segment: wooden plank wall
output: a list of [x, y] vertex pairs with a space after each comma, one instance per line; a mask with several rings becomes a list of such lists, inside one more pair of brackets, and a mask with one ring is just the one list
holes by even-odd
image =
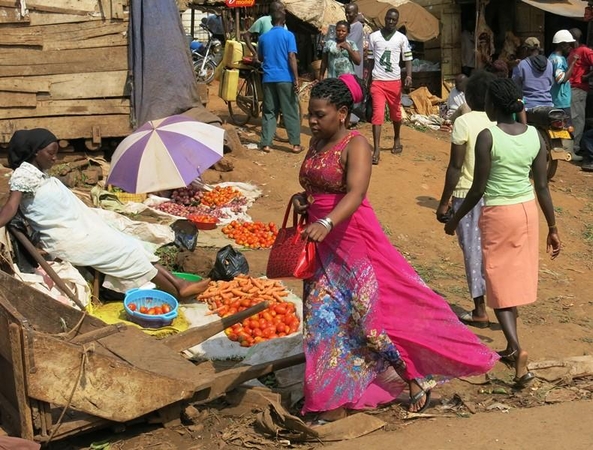
[[82, 138], [93, 142], [92, 150], [97, 148], [97, 130], [100, 137], [124, 137], [130, 133], [130, 99], [126, 84], [128, 72], [128, 0], [27, 0], [24, 15], [18, 0], [0, 0], [0, 145], [7, 143], [16, 129], [40, 127], [48, 128], [61, 139], [68, 140]]

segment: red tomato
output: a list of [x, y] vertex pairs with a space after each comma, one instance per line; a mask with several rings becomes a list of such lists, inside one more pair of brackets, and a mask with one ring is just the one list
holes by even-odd
[[147, 314], [148, 310], [149, 309], [145, 306], [141, 306], [139, 311], [143, 314]]
[[154, 308], [154, 314], [157, 315], [162, 315], [163, 313], [163, 311], [161, 307], [158, 307]]
[[263, 332], [263, 336], [267, 338], [269, 338], [274, 334], [276, 333], [276, 329], [274, 326], [270, 326], [270, 327], [264, 329]]
[[155, 308], [150, 308], [149, 310], [148, 308], [147, 314], [150, 315], [155, 315]]
[[287, 309], [285, 305], [280, 303], [280, 304], [275, 305], [274, 308], [275, 312], [282, 315], [286, 314], [287, 310]]
[[241, 342], [248, 340], [250, 337], [251, 336], [244, 331], [240, 331], [238, 334], [238, 341]]
[[128, 306], [128, 308], [132, 311], [136, 311], [137, 308], [135, 303], [130, 303]]

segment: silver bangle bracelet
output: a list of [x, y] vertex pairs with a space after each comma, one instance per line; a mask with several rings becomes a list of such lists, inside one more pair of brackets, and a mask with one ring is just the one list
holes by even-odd
[[318, 223], [322, 225], [329, 231], [331, 231], [333, 228], [333, 224], [331, 221], [331, 219], [324, 218], [316, 220], [318, 221], [315, 222]]

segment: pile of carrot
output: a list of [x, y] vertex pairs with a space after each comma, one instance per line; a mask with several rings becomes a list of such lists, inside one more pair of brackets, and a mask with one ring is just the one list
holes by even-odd
[[216, 314], [223, 318], [244, 310], [260, 302], [268, 301], [270, 305], [268, 309], [226, 329], [225, 333], [231, 340], [239, 342], [242, 346], [247, 347], [267, 340], [285, 336], [297, 331], [300, 321], [296, 314], [295, 305], [285, 299], [288, 295], [288, 291], [280, 281], [255, 278], [244, 275], [240, 275], [229, 281], [222, 281], [210, 282], [208, 289], [198, 296], [198, 300], [207, 303], [211, 314]]

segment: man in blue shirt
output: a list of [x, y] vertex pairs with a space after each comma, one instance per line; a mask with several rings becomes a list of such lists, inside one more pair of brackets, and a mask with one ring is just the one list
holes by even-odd
[[541, 53], [540, 41], [535, 38], [528, 38], [525, 42], [525, 46], [528, 56], [520, 62], [513, 72], [512, 79], [523, 90], [525, 109], [529, 110], [537, 106], [553, 106], [550, 90], [553, 84], [553, 70], [551, 62]]
[[[277, 11], [285, 11], [285, 7], [283, 3], [279, 1], [273, 1], [269, 6], [269, 14], [260, 17], [255, 21], [244, 35], [245, 44], [254, 57], [254, 62], [258, 62], [258, 55], [251, 39], [254, 34], [258, 39], [273, 28], [272, 19], [272, 15]], [[285, 30], [286, 26], [284, 26]]]
[[285, 126], [293, 152], [298, 153], [303, 150], [300, 144], [300, 121], [298, 92], [297, 49], [295, 35], [284, 28], [285, 20], [285, 11], [275, 11], [272, 15], [273, 28], [260, 37], [257, 50], [262, 63], [263, 73], [263, 107], [261, 140], [259, 146], [262, 151], [269, 152], [276, 129], [278, 114], [282, 112]]

